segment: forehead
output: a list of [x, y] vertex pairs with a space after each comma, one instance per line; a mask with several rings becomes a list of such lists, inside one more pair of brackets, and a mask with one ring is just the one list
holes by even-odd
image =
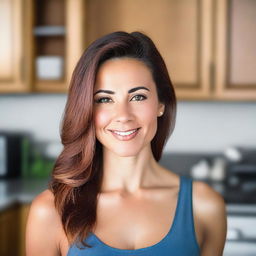
[[105, 61], [100, 67], [97, 73], [96, 78], [95, 88], [111, 86], [124, 85], [137, 85], [138, 83], [150, 86], [154, 85], [154, 83], [151, 71], [147, 65], [141, 61], [134, 58], [123, 57], [121, 58], [115, 58]]

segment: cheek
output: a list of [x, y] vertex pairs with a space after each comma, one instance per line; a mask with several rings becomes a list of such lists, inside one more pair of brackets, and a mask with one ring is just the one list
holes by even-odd
[[141, 121], [142, 125], [145, 125], [145, 131], [144, 129], [145, 134], [150, 141], [154, 136], [156, 132], [157, 128], [157, 114], [155, 109], [151, 107], [152, 108], [148, 107], [147, 109], [144, 109]]
[[151, 124], [153, 124], [156, 120], [156, 112], [153, 110], [148, 109], [144, 111], [143, 114], [143, 119], [144, 119], [146, 123]]
[[100, 110], [96, 110], [94, 116], [94, 122], [96, 129], [98, 129], [106, 126], [108, 123], [110, 119], [110, 115], [108, 111]]
[[154, 123], [157, 119], [157, 108], [154, 106], [157, 106], [157, 101], [155, 100], [153, 100], [148, 103], [150, 104], [146, 104], [143, 108], [142, 110], [141, 108], [141, 113], [143, 113], [142, 117], [143, 117], [144, 120], [148, 123]]

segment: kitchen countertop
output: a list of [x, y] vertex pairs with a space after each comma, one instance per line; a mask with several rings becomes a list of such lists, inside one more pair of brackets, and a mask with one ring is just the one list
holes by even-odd
[[3, 211], [7, 209], [13, 205], [18, 203], [25, 204], [31, 203], [34, 198], [40, 193], [48, 187], [48, 180], [46, 179], [8, 179], [4, 180], [0, 180], [0, 211]]

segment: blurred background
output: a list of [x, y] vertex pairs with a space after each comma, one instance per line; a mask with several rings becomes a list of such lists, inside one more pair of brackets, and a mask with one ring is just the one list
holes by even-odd
[[118, 30], [144, 32], [154, 41], [165, 61], [178, 98], [176, 127], [165, 148], [160, 163], [175, 172], [209, 184], [225, 198], [228, 216], [228, 231], [224, 256], [249, 256], [256, 255], [256, 60], [256, 0], [250, 0], [14, 0], [0, 0], [0, 237], [0, 255], [25, 255], [24, 246], [25, 225], [30, 204], [34, 197], [46, 188], [54, 162], [62, 149], [60, 138], [60, 124], [65, 106], [70, 78], [77, 61], [89, 44], [102, 35]]

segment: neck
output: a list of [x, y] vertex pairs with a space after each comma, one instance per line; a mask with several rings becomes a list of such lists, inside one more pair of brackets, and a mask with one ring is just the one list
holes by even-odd
[[134, 156], [125, 157], [119, 156], [110, 151], [103, 150], [103, 174], [102, 193], [107, 192], [114, 192], [132, 194], [138, 193], [141, 189], [152, 186], [154, 184], [154, 180], [160, 175], [159, 170], [160, 166], [155, 160], [152, 153], [151, 147], [147, 147], [138, 154]]

